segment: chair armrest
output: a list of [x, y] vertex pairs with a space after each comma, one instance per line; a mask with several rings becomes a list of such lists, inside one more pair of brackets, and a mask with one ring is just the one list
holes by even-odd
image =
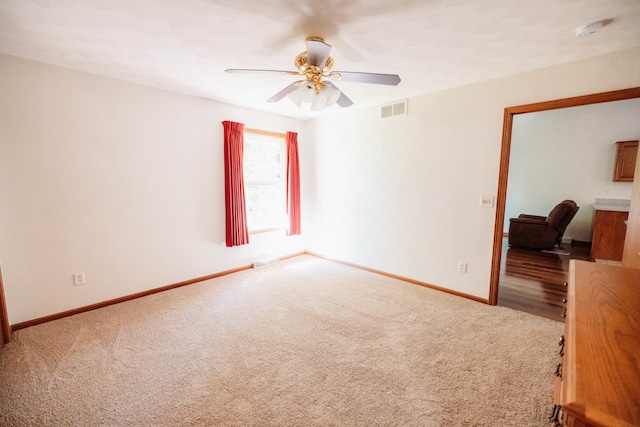
[[545, 220], [547, 218], [543, 217], [541, 219], [529, 217], [520, 217], [516, 218], [512, 218], [510, 219], [510, 223], [515, 224], [521, 224], [542, 225], [548, 228], [548, 225]]
[[547, 218], [546, 216], [532, 215], [525, 214], [521, 214], [518, 218], [529, 219], [546, 222]]
[[552, 229], [555, 233], [555, 230], [548, 226], [546, 222], [535, 220], [529, 219], [515, 218], [510, 219], [510, 229], [523, 230], [529, 230], [527, 231], [540, 230], [535, 232], [546, 232]]

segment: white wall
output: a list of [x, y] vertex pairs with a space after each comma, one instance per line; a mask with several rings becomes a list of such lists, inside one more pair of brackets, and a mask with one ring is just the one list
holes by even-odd
[[[304, 251], [304, 237], [285, 237], [282, 232], [251, 235], [251, 245], [232, 248], [225, 247], [223, 152], [222, 119], [243, 122], [249, 127], [277, 131], [298, 131], [301, 146], [305, 144], [304, 122], [141, 86], [0, 54], [0, 251], [10, 322], [16, 323], [249, 264], [254, 258], [267, 254], [280, 256]], [[73, 272], [85, 272], [87, 285], [78, 287], [72, 285]]]
[[[309, 209], [313, 216], [309, 218], [308, 249], [321, 254], [488, 299], [495, 209], [480, 208], [480, 200], [483, 195], [496, 196], [497, 189], [504, 108], [511, 106], [640, 86], [640, 47], [611, 54], [409, 99], [409, 115], [380, 120], [378, 108], [355, 109], [340, 115], [315, 120], [308, 129], [316, 162], [313, 168], [315, 186], [310, 199], [314, 205]], [[456, 272], [459, 260], [468, 262], [467, 274]]]
[[[0, 255], [11, 324], [249, 264], [253, 258], [269, 253], [281, 255], [307, 250], [485, 298], [488, 294], [495, 209], [479, 208], [481, 195], [496, 195], [504, 107], [618, 89], [640, 86], [640, 48], [409, 99], [409, 116], [380, 120], [378, 108], [355, 108], [307, 123], [47, 65], [4, 55], [0, 55]], [[254, 128], [299, 131], [302, 189], [304, 237], [287, 238], [281, 235], [255, 235], [250, 246], [234, 248], [224, 247], [224, 206], [221, 120], [241, 121]], [[73, 287], [71, 273], [85, 271], [88, 285]], [[466, 274], [456, 272], [459, 259], [470, 263]]]
[[631, 199], [632, 183], [612, 181], [615, 159], [615, 141], [636, 140], [640, 134], [640, 99], [627, 100], [518, 115], [514, 118], [505, 220], [505, 231], [508, 231], [509, 219], [523, 213], [545, 215], [561, 200], [572, 198], [581, 208], [565, 232], [565, 236], [581, 241], [590, 241], [593, 217], [593, 204], [596, 198]]

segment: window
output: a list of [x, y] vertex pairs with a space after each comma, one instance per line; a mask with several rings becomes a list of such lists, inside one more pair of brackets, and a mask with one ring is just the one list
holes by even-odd
[[244, 134], [244, 150], [243, 169], [245, 188], [246, 207], [248, 228], [250, 233], [273, 230], [284, 227], [286, 219], [285, 182], [285, 170], [284, 135], [245, 129]]

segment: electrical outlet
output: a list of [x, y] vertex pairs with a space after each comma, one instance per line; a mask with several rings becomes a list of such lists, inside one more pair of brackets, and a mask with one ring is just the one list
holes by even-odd
[[467, 271], [467, 263], [462, 261], [459, 261], [458, 266], [458, 271], [461, 273], [466, 273]]
[[80, 273], [74, 273], [73, 275], [74, 285], [77, 286], [85, 285], [85, 276], [84, 272]]

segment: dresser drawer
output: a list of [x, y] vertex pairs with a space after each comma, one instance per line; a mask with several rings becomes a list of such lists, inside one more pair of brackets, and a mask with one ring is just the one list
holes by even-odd
[[559, 396], [554, 395], [554, 403], [559, 401], [561, 406], [559, 421], [564, 426], [582, 427], [587, 426], [640, 426], [640, 308], [640, 270], [573, 260], [570, 263], [567, 294], [564, 344], [562, 360], [561, 377], [556, 378], [555, 388], [559, 388]]

